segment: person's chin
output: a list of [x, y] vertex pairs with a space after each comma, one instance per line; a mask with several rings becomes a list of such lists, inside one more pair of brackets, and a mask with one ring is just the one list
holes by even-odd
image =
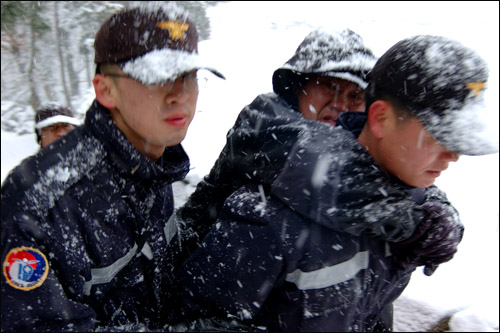
[[437, 177], [436, 177], [430, 176], [432, 177], [425, 177], [425, 179], [420, 179], [415, 181], [414, 184], [409, 184], [415, 187], [422, 188], [426, 188], [434, 184]]
[[181, 143], [184, 139], [187, 133], [187, 131], [186, 130], [182, 131], [180, 130], [174, 135], [170, 136], [165, 145], [167, 147], [169, 147], [177, 145]]
[[426, 188], [434, 184], [435, 181], [437, 177], [431, 176], [426, 172], [417, 176], [413, 176], [407, 177], [409, 176], [399, 175], [398, 177], [401, 181], [410, 186], [418, 188]]

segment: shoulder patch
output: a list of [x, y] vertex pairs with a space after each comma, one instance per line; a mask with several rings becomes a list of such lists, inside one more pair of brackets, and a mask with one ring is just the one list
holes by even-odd
[[27, 291], [32, 290], [42, 285], [48, 276], [49, 266], [46, 256], [39, 250], [29, 247], [21, 247], [11, 249], [5, 258], [3, 264], [3, 272], [9, 285], [14, 288]]

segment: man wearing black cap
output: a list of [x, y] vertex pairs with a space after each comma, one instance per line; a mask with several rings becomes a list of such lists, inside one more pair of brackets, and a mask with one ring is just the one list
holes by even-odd
[[498, 152], [498, 136], [488, 137], [483, 96], [488, 77], [487, 65], [476, 53], [456, 42], [442, 37], [418, 36], [398, 42], [378, 60], [370, 74], [367, 90], [367, 112], [346, 112], [339, 115], [337, 127], [325, 126], [312, 121], [290, 150], [286, 150], [287, 159], [283, 170], [269, 188], [261, 184], [246, 185], [233, 192], [224, 203], [213, 226], [196, 250], [178, 271], [171, 298], [176, 305], [166, 312], [172, 321], [187, 321], [199, 318], [231, 318], [245, 325], [274, 331], [311, 331], [348, 332], [391, 331], [393, 314], [386, 309], [403, 291], [416, 267], [423, 266], [425, 275], [431, 275], [439, 265], [452, 259], [462, 238], [463, 230], [458, 214], [446, 197], [433, 183], [451, 162], [457, 161], [460, 154], [479, 155]]
[[75, 128], [75, 126], [80, 126], [80, 121], [74, 117], [73, 112], [68, 107], [52, 104], [41, 107], [37, 110], [35, 116], [35, 130], [38, 142], [43, 149], [57, 139], [65, 135]]
[[161, 297], [166, 273], [162, 268], [168, 241], [165, 235], [166, 222], [173, 211], [172, 182], [183, 179], [189, 170], [189, 161], [180, 143], [183, 139], [194, 114], [198, 95], [197, 70], [204, 68], [222, 76], [204, 64], [197, 50], [197, 32], [187, 13], [174, 3], [148, 3], [142, 3], [115, 14], [103, 24], [95, 38], [95, 61], [97, 68], [93, 81], [96, 99], [86, 114], [85, 123], [51, 145], [50, 151], [43, 149], [36, 155], [27, 159], [11, 173], [2, 186], [2, 227], [1, 250], [3, 265], [1, 292], [2, 330], [92, 331], [96, 329], [107, 331], [117, 330], [140, 331], [160, 328], [159, 313], [167, 299]]

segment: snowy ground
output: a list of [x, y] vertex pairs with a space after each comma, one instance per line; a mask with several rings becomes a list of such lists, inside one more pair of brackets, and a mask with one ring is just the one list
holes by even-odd
[[[223, 3], [207, 10], [211, 21], [212, 38], [199, 44], [200, 53], [210, 57], [217, 68], [225, 74], [228, 80], [222, 81], [207, 73], [208, 83], [201, 91], [196, 115], [183, 145], [191, 158], [192, 168], [186, 183], [175, 184], [176, 205], [182, 204], [193, 189], [194, 184], [209, 171], [225, 142], [225, 136], [241, 109], [258, 95], [272, 90], [271, 80], [272, 72], [290, 58], [301, 41], [314, 27], [339, 28], [348, 27], [361, 35], [377, 56], [401, 39], [418, 34], [435, 34], [456, 39], [478, 51], [490, 65], [491, 70], [487, 102], [492, 110], [498, 110], [499, 16], [499, 2], [307, 2], [235, 2]], [[452, 165], [438, 180], [437, 185], [447, 192], [449, 198], [459, 211], [466, 230], [458, 252], [451, 262], [441, 265], [432, 277], [427, 277], [419, 270], [413, 274], [412, 281], [395, 305], [395, 331], [428, 331], [443, 319], [451, 317], [445, 330], [469, 332], [499, 332], [499, 154], [478, 157], [461, 157], [459, 162]], [[1, 170], [2, 182], [9, 170], [38, 149], [34, 135], [17, 136], [1, 131]], [[498, 111], [490, 123], [498, 126]], [[85, 109], [90, 103], [87, 99], [81, 109]]]

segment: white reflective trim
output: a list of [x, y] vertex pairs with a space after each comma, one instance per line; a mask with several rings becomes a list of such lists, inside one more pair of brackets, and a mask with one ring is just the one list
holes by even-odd
[[392, 252], [390, 246], [388, 242], [386, 242], [385, 245], [385, 255], [386, 257], [391, 256], [392, 256]]
[[145, 242], [143, 247], [141, 251], [141, 252], [148, 260], [152, 260], [154, 256], [152, 250], [149, 245], [148, 242]]
[[169, 244], [172, 238], [173, 238], [177, 231], [176, 221], [175, 215], [177, 214], [173, 213], [170, 217], [166, 224], [164, 228], [164, 232], [167, 242], [167, 244]]
[[355, 256], [348, 260], [339, 264], [309, 272], [304, 272], [298, 269], [286, 276], [286, 281], [294, 283], [298, 289], [303, 290], [316, 289], [329, 287], [352, 279], [360, 270], [368, 268], [369, 258], [369, 254], [368, 250], [363, 252], [358, 252]]
[[134, 247], [128, 251], [126, 255], [116, 261], [112, 264], [106, 267], [91, 269], [91, 280], [84, 283], [83, 287], [83, 291], [84, 295], [90, 295], [90, 292], [93, 285], [108, 283], [129, 263], [136, 254], [138, 246], [135, 242]]

